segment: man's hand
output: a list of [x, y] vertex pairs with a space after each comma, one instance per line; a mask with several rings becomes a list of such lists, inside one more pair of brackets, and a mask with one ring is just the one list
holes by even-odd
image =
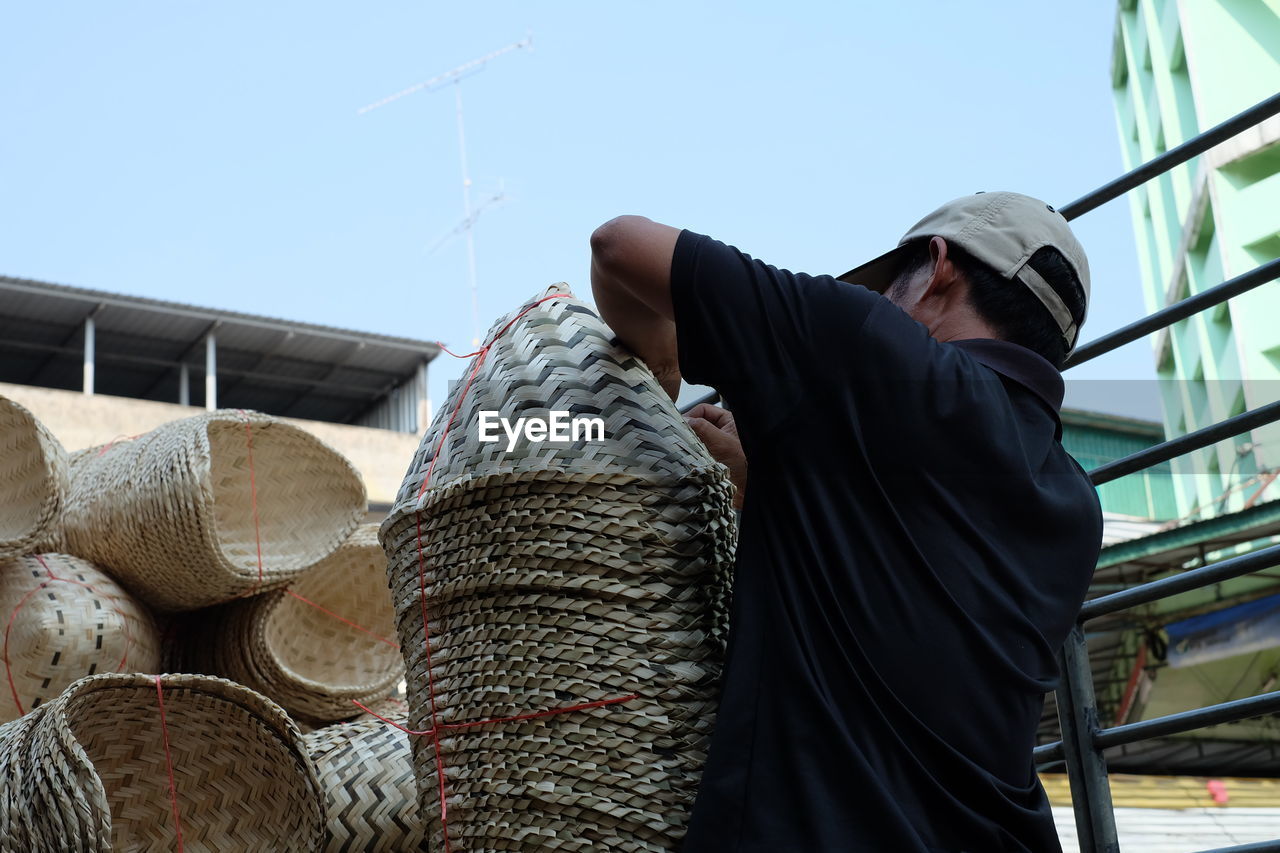
[[747, 462], [732, 413], [724, 409], [707, 403], [697, 405], [684, 416], [686, 420], [714, 458], [729, 468], [730, 478], [735, 487], [734, 506], [737, 510], [742, 508], [747, 480]]

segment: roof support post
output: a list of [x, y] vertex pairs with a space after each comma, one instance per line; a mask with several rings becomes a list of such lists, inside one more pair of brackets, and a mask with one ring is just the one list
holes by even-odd
[[90, 315], [84, 319], [83, 375], [83, 394], [88, 395], [93, 395], [95, 390], [95, 379], [96, 337], [94, 316]]
[[205, 408], [209, 411], [214, 411], [217, 407], [217, 373], [216, 360], [217, 356], [216, 333], [211, 330], [206, 337], [205, 399]]
[[419, 392], [418, 396], [419, 402], [415, 407], [418, 417], [415, 432], [422, 433], [428, 428], [432, 418], [431, 403], [428, 387], [428, 372], [429, 362], [425, 361], [421, 365], [419, 371]]
[[190, 406], [190, 371], [188, 365], [184, 362], [179, 365], [179, 376], [178, 401], [181, 406]]

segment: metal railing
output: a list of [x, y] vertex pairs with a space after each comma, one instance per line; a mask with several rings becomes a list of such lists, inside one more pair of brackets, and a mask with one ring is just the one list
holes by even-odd
[[[1083, 626], [1087, 621], [1280, 565], [1280, 544], [1099, 597], [1085, 603], [1059, 655], [1061, 682], [1056, 694], [1062, 740], [1036, 747], [1033, 758], [1040, 764], [1063, 762], [1068, 775], [1081, 853], [1116, 853], [1120, 850], [1104, 752], [1108, 748], [1280, 712], [1280, 690], [1129, 724], [1101, 727]], [[1090, 211], [1280, 112], [1279, 93], [1059, 209], [1068, 220]], [[1074, 367], [1280, 277], [1279, 258], [1162, 309], [1145, 318], [1078, 347], [1065, 366]], [[1276, 401], [1191, 433], [1161, 443], [1089, 471], [1094, 485], [1104, 484], [1256, 428], [1280, 421], [1280, 401]], [[1280, 851], [1280, 840], [1218, 848], [1204, 853]], [[714, 391], [681, 408], [685, 412], [700, 403], [719, 400]]]
[[[1062, 740], [1035, 749], [1037, 761], [1064, 760], [1069, 780], [1081, 853], [1116, 853], [1120, 850], [1103, 749], [1280, 712], [1280, 690], [1134, 723], [1105, 728], [1100, 725], [1083, 625], [1089, 620], [1280, 565], [1280, 546], [1274, 546], [1087, 601], [1059, 655], [1062, 684], [1056, 692]], [[1060, 209], [1068, 220], [1089, 211], [1280, 112], [1279, 93]], [[1143, 319], [1080, 346], [1066, 365], [1071, 368], [1280, 277], [1280, 260], [1272, 260], [1248, 272], [1168, 306]], [[1088, 473], [1097, 486], [1259, 427], [1280, 421], [1279, 400], [1093, 469]], [[1280, 851], [1280, 840], [1225, 848], [1221, 851]]]

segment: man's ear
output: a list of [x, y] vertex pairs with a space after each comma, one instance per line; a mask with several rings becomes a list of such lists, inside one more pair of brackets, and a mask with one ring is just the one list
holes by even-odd
[[930, 261], [932, 271], [920, 300], [932, 297], [944, 297], [959, 278], [958, 271], [948, 255], [948, 245], [945, 239], [939, 236], [932, 236], [929, 242]]

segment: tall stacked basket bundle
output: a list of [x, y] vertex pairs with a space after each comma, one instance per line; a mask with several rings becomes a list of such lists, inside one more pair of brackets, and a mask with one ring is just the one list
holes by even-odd
[[[380, 536], [388, 553], [399, 634], [408, 672], [411, 729], [434, 733], [412, 736], [421, 809], [434, 849], [668, 851], [678, 847], [699, 780], [717, 699], [735, 534], [727, 472], [706, 452], [642, 362], [612, 343], [612, 333], [595, 314], [558, 287], [495, 324], [485, 351], [471, 363], [422, 442]], [[482, 410], [510, 419], [550, 416], [555, 411], [602, 418], [604, 439], [518, 444], [478, 440]], [[574, 710], [526, 719], [500, 719], [567, 708]]]
[[277, 706], [241, 686], [217, 678], [183, 675], [160, 676], [162, 691], [158, 691], [155, 677], [136, 674], [108, 674], [83, 678], [54, 700], [22, 718], [0, 726], [0, 763], [5, 783], [0, 789], [0, 850], [99, 853], [115, 850], [168, 850], [209, 851], [240, 850], [315, 851], [323, 839], [323, 805], [315, 771], [296, 727]]
[[112, 579], [90, 563], [71, 556], [53, 553], [0, 560], [0, 619], [7, 619], [1, 648], [7, 688], [0, 696], [0, 722], [7, 722], [57, 697], [64, 689], [82, 677], [103, 672], [157, 672], [160, 664], [160, 641], [152, 616]]
[[32, 553], [40, 542], [49, 541], [67, 488], [67, 456], [60, 443], [27, 409], [11, 400], [0, 396], [0, 559]]
[[394, 615], [387, 586], [386, 557], [377, 540], [377, 525], [360, 525], [336, 551], [282, 589], [212, 608], [175, 620], [171, 661], [184, 671], [209, 673], [229, 678], [267, 695], [300, 721], [325, 722], [352, 718], [361, 712], [355, 701], [366, 705], [386, 698], [404, 677], [403, 661], [394, 638]]
[[69, 552], [103, 566], [135, 595], [158, 610], [191, 610], [281, 586], [334, 551], [358, 523], [366, 505], [363, 483], [349, 461], [304, 430], [256, 412], [224, 410], [165, 424], [144, 435], [79, 452], [72, 457], [70, 490], [62, 518], [62, 541]]

